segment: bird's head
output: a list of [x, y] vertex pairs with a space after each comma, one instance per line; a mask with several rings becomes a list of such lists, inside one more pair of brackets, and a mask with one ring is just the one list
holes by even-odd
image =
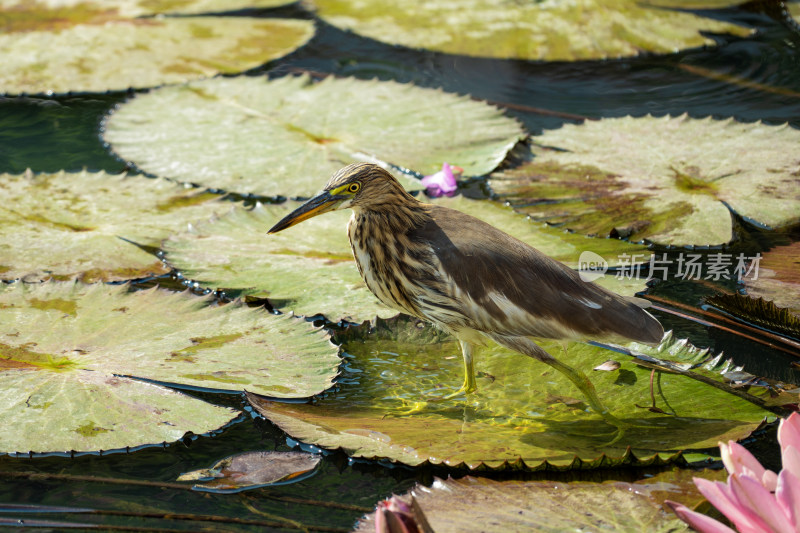
[[368, 163], [355, 163], [342, 168], [331, 177], [321, 192], [303, 204], [272, 227], [267, 233], [276, 233], [303, 221], [326, 212], [347, 208], [368, 209], [383, 205], [390, 205], [396, 202], [415, 201], [413, 197], [407, 194], [403, 188], [390, 173], [377, 165]]

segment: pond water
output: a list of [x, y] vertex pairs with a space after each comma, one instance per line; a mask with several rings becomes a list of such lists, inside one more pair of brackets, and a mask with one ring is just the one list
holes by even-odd
[[[268, 64], [249, 74], [279, 76], [301, 72], [403, 81], [465, 94], [497, 104], [534, 134], [585, 118], [674, 114], [790, 124], [800, 129], [800, 35], [793, 28], [748, 7], [713, 12], [714, 17], [757, 27], [759, 33], [751, 38], [715, 37], [720, 48], [693, 50], [666, 56], [590, 62], [554, 63], [480, 59], [391, 47], [317, 22], [317, 34], [309, 44], [285, 58]], [[296, 483], [233, 495], [186, 491], [173, 485], [182, 472], [207, 467], [225, 456], [248, 450], [290, 450], [295, 443], [269, 422], [247, 415], [210, 437], [187, 437], [183, 442], [126, 453], [39, 457], [0, 457], [0, 507], [16, 520], [24, 514], [12, 504], [66, 506], [117, 511], [103, 514], [25, 514], [25, 520], [61, 520], [157, 530], [280, 531], [279, 523], [300, 522], [318, 531], [346, 531], [381, 498], [408, 490], [415, 482], [430, 483], [435, 475], [447, 475], [446, 470], [408, 468], [349, 459], [341, 453], [327, 454], [315, 476]], [[127, 166], [111, 154], [100, 138], [101, 118], [130, 95], [126, 93], [0, 98], [0, 172], [102, 170], [119, 173]], [[789, 364], [796, 358], [721, 330], [675, 316], [656, 312], [666, 328], [698, 345], [726, 352], [751, 372], [799, 385], [800, 377]], [[737, 229], [744, 237], [733, 251], [753, 252], [800, 239], [799, 231], [765, 232], [740, 220]], [[699, 308], [707, 292], [698, 284], [672, 282], [653, 287], [655, 295]], [[767, 432], [749, 444], [767, 465], [777, 468], [773, 434]], [[187, 391], [200, 398], [241, 409], [247, 404], [240, 396]], [[299, 6], [246, 13], [257, 16], [311, 18]], [[588, 479], [629, 479], [643, 472], [609, 470], [583, 475]], [[489, 194], [483, 183], [477, 181], [468, 193], [479, 196]], [[175, 287], [179, 284], [168, 277], [141, 282]], [[355, 381], [346, 369], [341, 378], [345, 386]], [[221, 523], [206, 515], [230, 518]], [[164, 517], [165, 512], [183, 516]]]

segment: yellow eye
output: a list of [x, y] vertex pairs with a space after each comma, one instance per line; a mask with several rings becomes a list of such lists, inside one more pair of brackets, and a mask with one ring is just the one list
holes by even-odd
[[354, 182], [349, 185], [347, 189], [349, 193], [357, 193], [360, 189], [360, 183], [356, 182]]

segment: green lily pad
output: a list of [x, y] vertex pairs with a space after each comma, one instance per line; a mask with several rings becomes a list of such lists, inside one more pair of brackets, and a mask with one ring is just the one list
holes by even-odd
[[[678, 451], [714, 447], [718, 441], [744, 439], [767, 418], [775, 418], [767, 410], [708, 383], [675, 373], [659, 372], [653, 390], [660, 413], [651, 410], [650, 371], [627, 357], [616, 372], [593, 372], [612, 352], [598, 347], [573, 342], [566, 357], [556, 341], [540, 341], [542, 348], [589, 375], [606, 407], [617, 417], [634, 424], [617, 443], [609, 444], [616, 431], [589, 408], [577, 389], [559, 373], [544, 364], [493, 344], [476, 352], [477, 392], [467, 397], [444, 398], [464, 380], [459, 345], [427, 326], [390, 320], [369, 331], [364, 327], [349, 330], [341, 336], [351, 374], [344, 375], [338, 391], [310, 405], [289, 405], [261, 400], [253, 395], [247, 397], [260, 413], [298, 440], [333, 450], [340, 448], [353, 457], [384, 458], [415, 466], [427, 462], [467, 468], [586, 468], [626, 464], [654, 464], [681, 460]], [[673, 351], [671, 345], [658, 348], [638, 347], [643, 352], [656, 354]], [[418, 401], [437, 399], [420, 407]]]
[[732, 223], [728, 209], [771, 229], [800, 222], [800, 169], [795, 153], [800, 140], [800, 131], [788, 126], [770, 126], [759, 123], [739, 123], [732, 120], [693, 119], [685, 115], [679, 117], [609, 118], [577, 125], [567, 125], [534, 138], [531, 160], [517, 168], [493, 174], [489, 184], [497, 194], [534, 218], [563, 226], [586, 234], [615, 235], [676, 245], [719, 245], [733, 240]]
[[[703, 501], [703, 497], [695, 487], [692, 478], [697, 476], [717, 480], [725, 480], [725, 471], [706, 471], [702, 472], [674, 469], [637, 482], [608, 481], [603, 483], [534, 481], [495, 481], [487, 478], [435, 479], [430, 487], [419, 484], [399, 499], [418, 508], [424, 515], [432, 529], [438, 533], [472, 531], [475, 524], [481, 524], [481, 531], [488, 533], [516, 531], [555, 533], [570, 531], [608, 531], [638, 533], [676, 533], [690, 529], [662, 504], [665, 498], [678, 501], [692, 507]], [[375, 532], [375, 512], [358, 522], [355, 533]]]
[[156, 289], [128, 293], [126, 286], [70, 283], [18, 284], [0, 285], [0, 418], [4, 427], [15, 428], [0, 435], [0, 452], [27, 452], [104, 450], [178, 440], [188, 431], [201, 434], [218, 428], [239, 414], [232, 410], [211, 405], [152, 383], [137, 380], [130, 377], [238, 392], [245, 388], [275, 397], [308, 397], [328, 388], [337, 372], [339, 358], [327, 335], [301, 320], [239, 305], [209, 306], [210, 299]]
[[491, 0], [471, 0], [456, 2], [437, 0], [412, 0], [401, 2], [381, 0], [313, 0], [312, 4], [318, 16], [330, 24], [388, 44], [427, 49], [453, 54], [485, 57], [556, 61], [571, 61], [636, 56], [643, 52], [670, 53], [683, 49], [715, 45], [714, 41], [700, 32], [723, 33], [744, 36], [752, 34], [750, 29], [688, 13], [651, 8], [623, 0], [581, 0], [569, 3], [551, 2], [506, 2], [501, 6]]
[[121, 15], [118, 11], [138, 13], [138, 4], [131, 2], [106, 3], [70, 2], [51, 7], [35, 2], [14, 3], [10, 6], [5, 2], [0, 5], [0, 54], [4, 59], [4, 67], [0, 73], [0, 93], [12, 94], [80, 91], [99, 92], [156, 86], [245, 71], [288, 54], [305, 44], [314, 34], [313, 23], [301, 20], [234, 17], [183, 17], [131, 18]]
[[4, 198], [0, 210], [0, 278], [32, 281], [52, 278], [57, 280], [80, 279], [84, 281], [116, 281], [163, 274], [169, 271], [158, 258], [135, 245], [157, 246], [164, 237], [186, 227], [190, 222], [230, 210], [231, 204], [218, 201], [219, 196], [180, 186], [163, 179], [151, 179], [85, 172], [77, 173], [0, 175], [0, 194]]
[[[334, 321], [346, 319], [354, 322], [394, 316], [397, 312], [382, 305], [364, 285], [353, 259], [345, 229], [350, 215], [349, 210], [329, 213], [304, 221], [301, 225], [274, 235], [266, 235], [266, 231], [297, 206], [295, 201], [278, 205], [258, 205], [251, 210], [239, 208], [218, 219], [194, 225], [191, 231], [171, 237], [163, 243], [167, 262], [186, 277], [208, 287], [246, 290], [253, 294], [268, 297], [273, 306], [292, 310], [296, 313], [307, 316], [321, 314]], [[436, 200], [439, 204], [463, 211], [497, 226], [557, 259], [571, 265], [577, 264], [581, 251], [591, 250], [601, 254], [614, 264], [613, 256], [644, 251], [644, 248], [613, 239], [592, 239], [534, 223], [506, 208], [490, 203], [458, 197]]]
[[229, 493], [285, 482], [305, 476], [315, 469], [321, 458], [321, 456], [298, 452], [253, 451], [237, 454], [219, 461], [209, 468], [184, 473], [178, 477], [178, 481], [199, 481], [193, 488], [200, 490]]
[[707, 9], [723, 9], [738, 6], [746, 3], [746, 0], [643, 0], [639, 3], [649, 6], [677, 9], [690, 9], [694, 10]]
[[188, 14], [217, 13], [247, 9], [260, 9], [276, 7], [290, 4], [293, 0], [118, 0], [37, 0], [0, 0], [0, 9], [5, 12], [6, 24], [34, 21], [45, 12], [53, 13], [54, 19], [83, 21], [104, 13], [110, 16], [133, 17], [161, 14]]
[[771, 301], [778, 307], [786, 309], [796, 317], [800, 317], [800, 242], [796, 242], [789, 245], [776, 247], [763, 254], [757, 268], [757, 275], [743, 278], [748, 295]]
[[179, 87], [167, 87], [133, 98], [108, 117], [104, 136], [119, 156], [154, 174], [242, 193], [307, 197], [318, 191], [328, 176], [353, 160], [381, 160], [428, 174], [440, 170], [443, 160], [463, 167], [468, 175], [486, 174], [496, 167], [524, 133], [519, 125], [496, 108], [465, 97], [399, 83], [330, 78], [313, 84], [308, 76], [274, 79], [247, 77], [206, 80]]

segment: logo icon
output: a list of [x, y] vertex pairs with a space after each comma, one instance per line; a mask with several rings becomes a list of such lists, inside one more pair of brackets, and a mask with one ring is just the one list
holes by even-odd
[[578, 265], [580, 278], [585, 282], [591, 282], [604, 276], [608, 269], [608, 263], [603, 257], [598, 254], [591, 251], [583, 251], [579, 257], [579, 263]]

